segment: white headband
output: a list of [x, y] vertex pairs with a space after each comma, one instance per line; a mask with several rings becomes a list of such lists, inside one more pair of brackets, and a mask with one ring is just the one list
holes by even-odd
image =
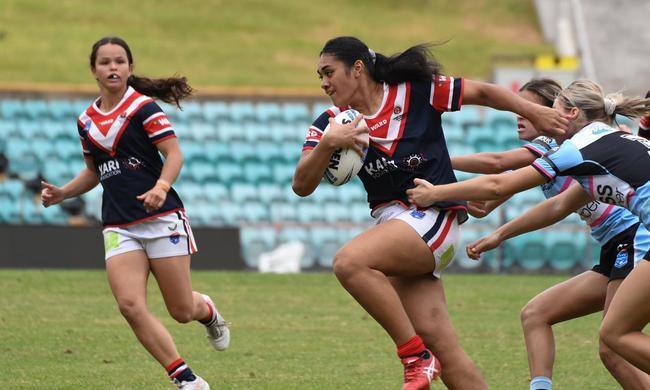
[[617, 102], [613, 99], [605, 96], [604, 101], [604, 106], [606, 114], [610, 116], [613, 115], [617, 105]]
[[372, 60], [373, 65], [376, 61], [376, 55], [375, 51], [369, 48], [368, 51]]

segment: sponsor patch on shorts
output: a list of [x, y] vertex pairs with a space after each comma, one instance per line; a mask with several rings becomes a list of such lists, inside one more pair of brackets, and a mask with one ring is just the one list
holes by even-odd
[[618, 268], [622, 268], [627, 264], [628, 260], [628, 255], [627, 251], [622, 251], [617, 254], [616, 259], [614, 265], [614, 267]]
[[104, 234], [104, 240], [105, 252], [107, 253], [112, 250], [117, 249], [119, 246], [119, 235], [118, 233], [113, 231], [109, 231]]

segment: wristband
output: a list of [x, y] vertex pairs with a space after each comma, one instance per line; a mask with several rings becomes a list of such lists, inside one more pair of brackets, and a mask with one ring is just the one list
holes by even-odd
[[159, 187], [160, 188], [164, 191], [167, 192], [171, 189], [171, 185], [167, 181], [163, 179], [158, 179], [160, 180], [157, 180], [155, 187]]

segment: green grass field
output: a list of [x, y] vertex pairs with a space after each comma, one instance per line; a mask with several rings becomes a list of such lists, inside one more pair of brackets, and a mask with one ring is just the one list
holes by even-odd
[[87, 62], [92, 43], [104, 35], [120, 35], [128, 41], [134, 53], [137, 72], [157, 77], [177, 73], [185, 75], [198, 89], [212, 87], [248, 87], [299, 88], [308, 93], [321, 94], [315, 71], [319, 51], [327, 39], [340, 35], [357, 35], [378, 52], [391, 54], [421, 42], [449, 42], [435, 50], [448, 74], [484, 79], [490, 78], [492, 56], [499, 54], [528, 55], [542, 52], [552, 53], [551, 46], [544, 44], [538, 26], [532, 0], [458, 0], [451, 2], [440, 0], [415, 0], [398, 3], [386, 0], [308, 2], [299, 0], [257, 0], [225, 1], [221, 0], [131, 1], [92, 2], [81, 0], [3, 0], [0, 4], [0, 85], [8, 86], [24, 84], [94, 85]]
[[[394, 389], [400, 387], [401, 367], [394, 353], [394, 347], [383, 331], [345, 292], [330, 273], [275, 275], [252, 273], [194, 272], [194, 288], [212, 295], [226, 318], [232, 323], [232, 344], [228, 351], [219, 353], [211, 349], [204, 337], [202, 328], [197, 324], [178, 325], [167, 315], [154, 281], [150, 287], [150, 305], [171, 331], [182, 354], [196, 372], [205, 377], [215, 389]], [[164, 372], [138, 343], [116, 308], [103, 271], [0, 270], [0, 365], [4, 384], [14, 389], [169, 389]], [[532, 295], [565, 278], [546, 276], [445, 275], [448, 304], [463, 345], [481, 369], [492, 389], [527, 389], [528, 373], [523, 341], [518, 318], [520, 308]], [[556, 389], [612, 389], [618, 386], [600, 363], [597, 351], [597, 331], [600, 318], [598, 314], [556, 326], [557, 356], [554, 383]], [[444, 388], [440, 383], [432, 388]]]

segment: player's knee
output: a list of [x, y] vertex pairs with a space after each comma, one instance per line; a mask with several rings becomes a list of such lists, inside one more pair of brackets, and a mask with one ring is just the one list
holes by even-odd
[[533, 302], [529, 302], [520, 310], [520, 320], [523, 328], [526, 328], [535, 324], [545, 321], [543, 315], [543, 311]]
[[609, 325], [605, 320], [601, 325], [599, 331], [599, 336], [600, 344], [605, 346], [611, 349], [616, 350], [617, 346], [617, 342], [618, 338], [615, 332], [613, 327], [609, 326]]
[[170, 316], [176, 321], [180, 323], [187, 323], [193, 320], [192, 306], [185, 307], [187, 306], [178, 306], [176, 307], [172, 307], [168, 309]]
[[344, 248], [336, 253], [333, 260], [333, 271], [339, 280], [346, 279], [353, 275], [360, 267], [358, 259], [357, 258], [355, 262], [355, 256], [353, 256], [351, 252]]
[[119, 310], [122, 315], [127, 321], [131, 321], [136, 319], [143, 314], [147, 310], [145, 304], [141, 303], [136, 300], [126, 298], [124, 299], [118, 299], [117, 303]]
[[601, 338], [599, 345], [599, 355], [600, 359], [605, 366], [611, 372], [619, 362], [621, 358], [604, 343]]

